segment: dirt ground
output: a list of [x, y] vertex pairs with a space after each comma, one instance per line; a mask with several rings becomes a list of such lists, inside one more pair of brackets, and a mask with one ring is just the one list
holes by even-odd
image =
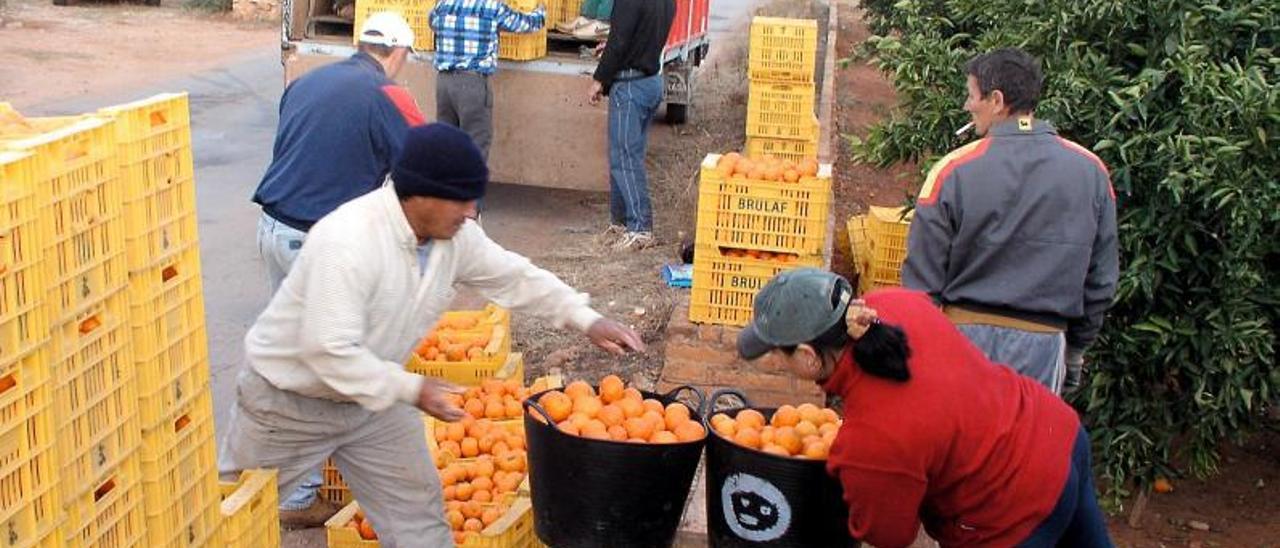
[[54, 6], [50, 0], [0, 0], [0, 91], [0, 100], [11, 102], [18, 109], [92, 93], [97, 95], [210, 69], [248, 51], [271, 47], [280, 41], [276, 23], [238, 22], [223, 14], [214, 14], [183, 8], [180, 0], [164, 0], [159, 7], [113, 2], [86, 2], [72, 7]]
[[[690, 124], [682, 126], [655, 125], [651, 131], [677, 133], [681, 139], [664, 139], [648, 156], [659, 246], [637, 253], [609, 253], [595, 243], [593, 234], [579, 230], [549, 233], [534, 260], [590, 295], [601, 310], [638, 328], [651, 348], [644, 354], [619, 361], [587, 345], [579, 335], [565, 333], [530, 317], [515, 318], [516, 349], [525, 353], [528, 376], [535, 376], [557, 366], [569, 377], [593, 380], [612, 372], [643, 386], [652, 385], [661, 369], [663, 332], [678, 290], [667, 289], [656, 275], [662, 264], [676, 261], [681, 241], [692, 237], [697, 199], [697, 166], [706, 153], [742, 149], [746, 103], [745, 40], [738, 44], [717, 44], [699, 76], [699, 89]], [[249, 51], [273, 46], [279, 38], [274, 23], [239, 23], [225, 16], [187, 10], [175, 0], [166, 0], [161, 8], [112, 3], [66, 8], [52, 6], [48, 0], [6, 0], [0, 16], [0, 98], [20, 108], [167, 79], [214, 67]], [[1280, 480], [1280, 433], [1266, 432], [1240, 448], [1228, 448], [1221, 475], [1205, 480], [1175, 479], [1176, 492], [1152, 497], [1138, 529], [1129, 527], [1121, 515], [1112, 520], [1112, 532], [1120, 546], [1280, 546], [1280, 498], [1273, 496]], [[915, 186], [916, 165], [882, 170], [856, 164], [847, 146], [842, 146], [835, 167], [835, 212], [841, 220], [869, 205], [898, 205]], [[864, 62], [853, 62], [836, 74], [838, 133], [860, 135], [891, 110], [895, 96], [889, 81]], [[847, 58], [867, 33], [852, 2], [842, 2], [838, 56]], [[802, 15], [807, 6], [795, 0], [783, 0], [762, 11], [771, 15]], [[581, 205], [604, 214], [607, 196], [583, 195]], [[847, 260], [837, 253], [832, 267], [848, 275]], [[1193, 530], [1192, 521], [1208, 523], [1209, 531]]]

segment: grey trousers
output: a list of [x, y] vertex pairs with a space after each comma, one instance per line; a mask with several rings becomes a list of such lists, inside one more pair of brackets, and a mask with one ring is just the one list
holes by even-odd
[[487, 162], [493, 135], [492, 109], [493, 105], [493, 95], [489, 76], [476, 72], [460, 71], [438, 72], [436, 80], [436, 95], [437, 121], [461, 128], [469, 135], [481, 151]]
[[246, 368], [237, 378], [237, 399], [219, 458], [219, 474], [230, 478], [249, 468], [276, 468], [279, 472], [279, 494], [282, 499], [298, 487], [308, 472], [318, 469], [331, 455], [356, 499], [360, 503], [384, 547], [452, 546], [453, 539], [444, 515], [441, 483], [426, 445], [423, 421], [418, 410], [402, 403], [380, 412], [369, 411], [356, 404], [310, 398], [276, 388], [255, 372]]
[[1036, 333], [1005, 327], [974, 324], [960, 324], [957, 328], [992, 361], [1008, 366], [1025, 376], [1031, 377], [1057, 394], [1061, 394], [1066, 373], [1065, 358], [1066, 345], [1064, 333]]

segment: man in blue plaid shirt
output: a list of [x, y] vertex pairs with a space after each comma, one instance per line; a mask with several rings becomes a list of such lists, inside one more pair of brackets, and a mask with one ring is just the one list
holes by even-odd
[[516, 11], [499, 0], [439, 0], [431, 13], [430, 25], [435, 34], [436, 101], [438, 121], [462, 128], [475, 142], [487, 160], [492, 137], [492, 112], [493, 97], [490, 79], [497, 67], [499, 32], [528, 33], [540, 30], [545, 24], [545, 9], [541, 4], [531, 13]]

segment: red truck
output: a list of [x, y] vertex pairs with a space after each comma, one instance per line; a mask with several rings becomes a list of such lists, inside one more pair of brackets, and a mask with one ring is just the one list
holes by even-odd
[[[605, 191], [608, 187], [607, 107], [589, 105], [586, 96], [597, 60], [580, 54], [579, 45], [550, 40], [546, 57], [522, 62], [501, 60], [494, 81], [494, 139], [491, 146], [490, 167], [495, 181], [547, 187]], [[313, 68], [348, 57], [355, 52], [352, 38], [354, 20], [334, 13], [330, 0], [283, 0], [282, 59], [286, 84]], [[677, 11], [663, 56], [665, 119], [672, 124], [685, 123], [695, 90], [695, 68], [700, 65], [709, 50], [709, 0], [676, 0]], [[425, 115], [435, 117], [433, 52], [417, 51], [398, 78], [411, 91]], [[410, 18], [416, 32], [422, 33], [423, 18]]]

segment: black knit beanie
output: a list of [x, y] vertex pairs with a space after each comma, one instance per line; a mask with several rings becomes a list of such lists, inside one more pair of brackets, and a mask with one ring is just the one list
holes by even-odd
[[417, 126], [409, 129], [400, 155], [391, 174], [397, 196], [402, 199], [415, 196], [427, 196], [458, 201], [476, 200], [484, 196], [489, 174], [487, 166], [481, 152], [468, 135], [460, 129], [442, 122]]

